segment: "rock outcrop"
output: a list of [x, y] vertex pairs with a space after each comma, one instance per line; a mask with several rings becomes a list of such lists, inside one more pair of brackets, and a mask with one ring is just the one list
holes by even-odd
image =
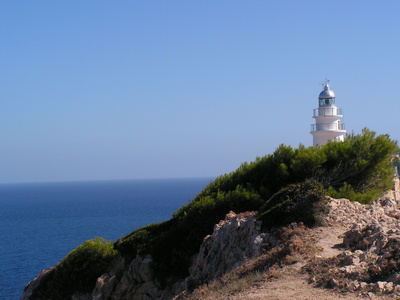
[[220, 221], [219, 224], [215, 225], [213, 234], [206, 237], [203, 242], [193, 264], [190, 269], [190, 275], [186, 280], [189, 284], [189, 289], [192, 284], [196, 286], [205, 282], [209, 282], [221, 276], [227, 272], [241, 265], [247, 260], [258, 256], [261, 254], [263, 246], [266, 241], [267, 237], [266, 233], [261, 233], [261, 222], [256, 220], [256, 213], [244, 213], [236, 215], [233, 211], [226, 215], [225, 220]]
[[137, 300], [157, 299], [161, 298], [161, 289], [155, 278], [153, 268], [153, 261], [151, 255], [145, 256], [138, 256], [129, 263], [126, 263], [125, 258], [119, 258], [114, 268], [110, 273], [106, 273], [99, 277], [97, 280], [95, 288], [92, 293], [87, 299], [96, 300], [104, 300], [108, 299], [113, 300], [124, 300], [139, 299]]
[[20, 300], [28, 300], [33, 299], [34, 292], [46, 281], [53, 271], [55, 267], [51, 267], [50, 269], [44, 270], [34, 279], [28, 283], [25, 287], [24, 292]]

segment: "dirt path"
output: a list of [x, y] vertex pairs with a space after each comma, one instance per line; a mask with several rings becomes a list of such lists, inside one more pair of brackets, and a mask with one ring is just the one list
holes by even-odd
[[[354, 293], [341, 294], [328, 289], [318, 288], [308, 282], [308, 275], [301, 272], [302, 262], [292, 266], [288, 266], [280, 270], [280, 275], [277, 279], [261, 281], [257, 286], [238, 294], [230, 296], [226, 299], [233, 300], [248, 300], [246, 299], [257, 300], [265, 299], [272, 300], [328, 300], [341, 299], [345, 300], [362, 299], [394, 299], [387, 296], [382, 296], [371, 293], [364, 294]], [[347, 228], [336, 223], [336, 226], [326, 226], [313, 229], [313, 235], [316, 240], [318, 245], [323, 249], [318, 255], [325, 258], [335, 256], [341, 253], [343, 250], [341, 246], [343, 239], [342, 237]]]
[[265, 299], [272, 300], [327, 300], [342, 299], [346, 300], [363, 299], [391, 299], [385, 296], [377, 296], [374, 294], [370, 293], [366, 295], [354, 294], [340, 294], [327, 289], [317, 288], [307, 282], [307, 276], [304, 274], [297, 273], [291, 274], [285, 274], [280, 278], [270, 281], [266, 281], [262, 282], [257, 286], [237, 295], [231, 296], [227, 299], [234, 300], [248, 300], [246, 299], [257, 300]]
[[346, 227], [337, 225], [338, 226], [332, 226], [316, 228], [314, 231], [318, 242], [316, 243], [324, 250], [320, 254], [321, 256], [326, 258], [338, 255], [343, 251], [342, 245], [343, 239], [343, 235], [346, 230], [348, 230]]

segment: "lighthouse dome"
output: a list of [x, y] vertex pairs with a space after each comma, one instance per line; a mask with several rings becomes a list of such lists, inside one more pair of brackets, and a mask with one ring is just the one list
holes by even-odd
[[324, 86], [324, 90], [320, 93], [318, 98], [320, 99], [331, 98], [335, 98], [335, 94], [334, 93], [330, 88], [328, 83], [327, 82]]

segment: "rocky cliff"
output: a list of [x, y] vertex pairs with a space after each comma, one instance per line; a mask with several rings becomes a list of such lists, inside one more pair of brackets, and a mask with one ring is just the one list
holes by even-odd
[[[364, 205], [344, 199], [329, 199], [330, 209], [323, 221], [323, 228], [341, 229], [341, 244], [335, 246], [337, 253], [327, 252], [323, 255], [318, 254], [302, 253], [305, 260], [303, 270], [310, 274], [310, 281], [316, 284], [362, 293], [374, 291], [375, 292], [400, 295], [400, 234], [399, 223], [400, 211], [399, 207], [400, 195], [399, 182], [396, 180], [394, 189], [386, 193], [370, 205]], [[206, 236], [197, 254], [193, 257], [189, 277], [182, 279], [170, 278], [166, 285], [159, 282], [155, 276], [152, 257], [148, 255], [141, 255], [132, 260], [121, 257], [116, 259], [111, 270], [98, 278], [94, 289], [91, 293], [73, 295], [72, 299], [81, 300], [126, 300], [138, 299], [142, 300], [184, 298], [191, 291], [200, 285], [209, 283], [226, 273], [245, 264], [256, 258], [273, 252], [272, 258], [278, 257], [283, 265], [285, 257], [294, 249], [293, 243], [283, 248], [282, 233], [278, 230], [263, 232], [254, 212], [238, 214], [231, 212], [215, 226], [212, 235]], [[50, 269], [43, 272], [26, 286], [21, 300], [42, 299], [34, 293], [48, 277], [54, 269]], [[265, 260], [263, 270], [274, 264]], [[320, 250], [327, 246], [322, 244]], [[256, 266], [260, 270], [260, 263]]]
[[[262, 252], [263, 246], [267, 239], [266, 234], [260, 232], [260, 222], [256, 220], [256, 214], [252, 212], [237, 215], [231, 211], [219, 224], [215, 225], [213, 234], [206, 237], [198, 253], [193, 259], [193, 264], [190, 269], [190, 276], [183, 280], [176, 280], [166, 287], [161, 285], [156, 279], [153, 268], [153, 260], [150, 255], [138, 256], [130, 262], [121, 256], [117, 258], [111, 271], [100, 276], [92, 293], [74, 295], [72, 299], [79, 300], [89, 299], [94, 300], [131, 300], [170, 299], [181, 292], [212, 280], [240, 265], [246, 260], [259, 256]], [[35, 289], [39, 288], [53, 270], [53, 267], [43, 272], [26, 286], [21, 300], [40, 299], [34, 296]]]

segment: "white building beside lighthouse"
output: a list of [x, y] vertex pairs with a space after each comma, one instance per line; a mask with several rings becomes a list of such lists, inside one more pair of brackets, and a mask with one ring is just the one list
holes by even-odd
[[311, 125], [311, 132], [310, 132], [313, 136], [313, 146], [322, 145], [326, 144], [328, 140], [337, 141], [343, 141], [346, 133], [345, 127], [341, 120], [343, 116], [342, 109], [337, 107], [335, 101], [335, 96], [334, 92], [330, 88], [328, 79], [325, 84], [322, 92], [320, 93], [318, 98], [319, 106], [318, 108], [313, 110], [313, 117], [316, 123]]

